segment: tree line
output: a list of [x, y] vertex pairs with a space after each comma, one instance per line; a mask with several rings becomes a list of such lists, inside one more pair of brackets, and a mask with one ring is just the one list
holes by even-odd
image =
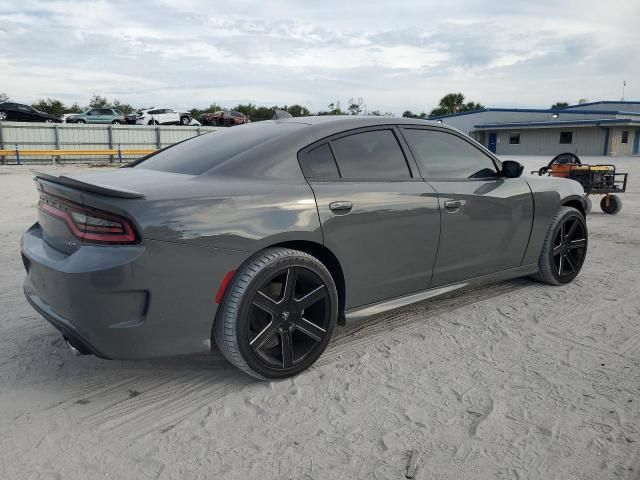
[[[349, 98], [344, 107], [339, 100], [329, 103], [326, 109], [313, 113], [306, 107], [298, 104], [278, 106], [259, 106], [253, 103], [239, 104], [230, 108], [225, 108], [215, 102], [205, 108], [193, 108], [188, 111], [195, 118], [199, 118], [202, 114], [226, 109], [240, 112], [248, 116], [254, 121], [267, 120], [272, 118], [274, 109], [286, 111], [294, 117], [314, 115], [354, 115], [393, 116], [393, 112], [383, 112], [379, 110], [368, 110], [362, 97]], [[51, 98], [41, 99], [30, 105], [35, 109], [60, 118], [63, 114], [80, 113], [90, 108], [115, 108], [128, 115], [146, 107], [137, 107], [114, 99], [109, 101], [107, 97], [95, 94], [91, 98], [87, 106], [81, 106], [77, 101], [68, 106], [60, 100]], [[465, 96], [459, 92], [446, 94], [439, 102], [437, 107], [428, 112], [415, 113], [410, 110], [403, 111], [402, 117], [425, 119], [446, 115], [477, 110], [485, 108], [481, 103], [471, 101], [467, 102]], [[551, 108], [562, 108], [568, 106], [568, 102], [555, 102]], [[8, 101], [10, 96], [0, 92], [0, 103]]]

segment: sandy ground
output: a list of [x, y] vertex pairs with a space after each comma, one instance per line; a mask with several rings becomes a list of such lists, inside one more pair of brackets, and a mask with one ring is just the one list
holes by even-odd
[[[619, 169], [631, 172], [631, 181], [622, 212], [613, 218], [597, 210], [588, 218], [590, 241], [588, 258], [581, 275], [571, 286], [551, 287], [520, 279], [416, 306], [360, 324], [339, 328], [330, 346], [316, 366], [294, 379], [275, 383], [255, 382], [226, 364], [219, 354], [143, 362], [104, 361], [90, 356], [76, 357], [63, 345], [60, 335], [28, 306], [22, 295], [23, 268], [18, 254], [20, 233], [35, 220], [36, 193], [26, 167], [0, 167], [0, 266], [0, 479], [86, 479], [109, 478], [144, 479], [245, 479], [403, 478], [411, 449], [422, 453], [416, 479], [640, 479], [640, 164], [640, 159], [615, 159]], [[525, 158], [528, 171], [549, 159]]]

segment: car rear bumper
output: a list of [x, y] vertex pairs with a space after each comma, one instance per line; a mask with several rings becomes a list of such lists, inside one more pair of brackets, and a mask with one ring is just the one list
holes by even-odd
[[21, 249], [27, 273], [24, 284], [24, 293], [30, 304], [78, 349], [104, 358], [119, 359], [149, 358], [207, 351], [211, 348], [211, 333], [217, 306], [214, 300], [218, 286], [228, 271], [237, 268], [244, 256], [239, 252], [189, 246], [168, 242], [146, 241], [139, 245], [123, 246], [83, 246], [71, 254], [65, 254], [49, 246], [43, 239], [40, 227], [36, 224], [23, 235]]

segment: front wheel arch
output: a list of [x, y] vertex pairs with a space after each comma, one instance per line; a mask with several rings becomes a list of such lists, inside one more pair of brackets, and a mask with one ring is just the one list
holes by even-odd
[[587, 213], [586, 206], [586, 202], [584, 197], [578, 196], [572, 196], [571, 198], [565, 199], [561, 206], [571, 207], [576, 209], [582, 213], [582, 215], [586, 217]]

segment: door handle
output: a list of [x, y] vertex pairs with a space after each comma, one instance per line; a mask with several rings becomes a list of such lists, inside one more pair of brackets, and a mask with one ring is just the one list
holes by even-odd
[[353, 205], [351, 201], [334, 201], [329, 204], [330, 210], [338, 215], [345, 215], [349, 213], [353, 209]]
[[457, 200], [450, 200], [444, 202], [445, 209], [451, 213], [455, 213], [455, 212], [459, 211], [462, 205], [461, 201]]

